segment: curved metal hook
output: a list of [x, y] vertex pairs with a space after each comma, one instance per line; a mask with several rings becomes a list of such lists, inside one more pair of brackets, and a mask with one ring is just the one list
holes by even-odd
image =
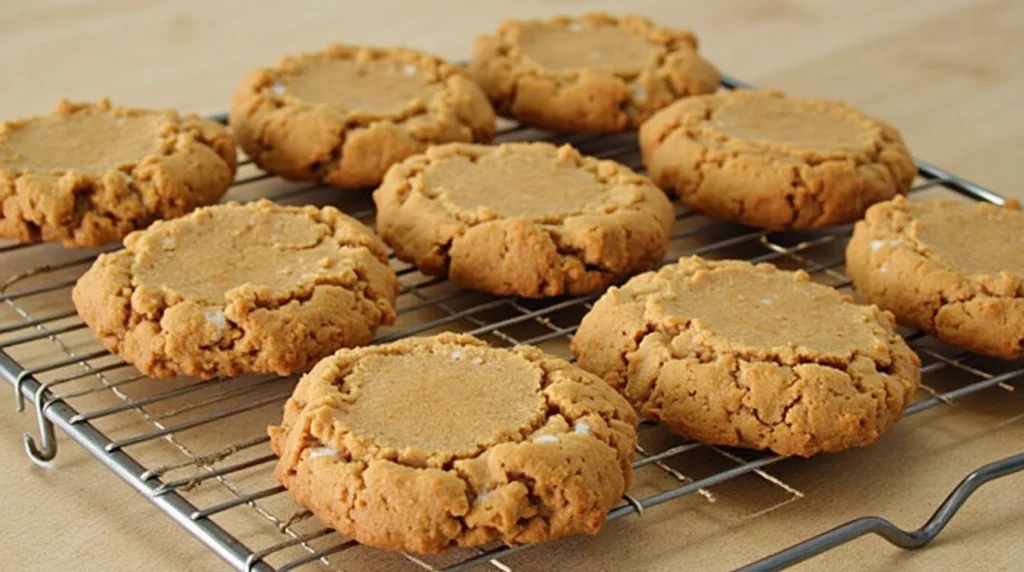
[[25, 405], [25, 398], [22, 391], [24, 383], [30, 374], [28, 370], [23, 370], [17, 377], [15, 381], [14, 389], [16, 396], [16, 412], [20, 413], [24, 411]]
[[[24, 433], [23, 437], [23, 441], [26, 452], [32, 461], [41, 466], [48, 466], [51, 461], [56, 457], [57, 451], [57, 444], [54, 425], [50, 420], [45, 417], [45, 407], [42, 406], [37, 408], [40, 437], [42, 445], [38, 447], [33, 436], [28, 433]], [[49, 402], [45, 405], [48, 405], [53, 402]]]
[[739, 569], [746, 572], [777, 570], [794, 565], [861, 536], [871, 533], [877, 534], [892, 544], [901, 548], [914, 549], [922, 547], [936, 538], [973, 492], [987, 482], [1024, 470], [1024, 452], [986, 465], [974, 471], [964, 478], [944, 501], [928, 521], [919, 529], [907, 532], [881, 517], [859, 518]]

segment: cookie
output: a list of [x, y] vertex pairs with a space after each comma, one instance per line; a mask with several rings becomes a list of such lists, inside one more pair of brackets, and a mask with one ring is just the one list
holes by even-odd
[[737, 91], [684, 99], [659, 112], [641, 127], [639, 137], [644, 162], [656, 184], [679, 197], [684, 204], [711, 217], [771, 230], [816, 228], [849, 223], [859, 219], [870, 205], [908, 191], [917, 173], [911, 157], [896, 129], [839, 102], [790, 98], [777, 91]]
[[377, 208], [377, 230], [400, 259], [413, 263], [423, 274], [446, 275], [455, 283], [500, 295], [537, 297], [596, 292], [618, 279], [647, 268], [664, 256], [674, 220], [674, 209], [662, 192], [644, 177], [615, 162], [586, 157], [568, 145], [559, 147], [546, 143], [511, 143], [495, 146], [456, 144], [434, 147], [393, 167], [373, 195]]
[[900, 323], [926, 332], [951, 345], [978, 353], [1005, 359], [1018, 359], [1024, 355], [1024, 214], [1016, 208], [1004, 208], [989, 204], [952, 201], [912, 202], [899, 198], [870, 207], [864, 221], [858, 222], [847, 248], [847, 272], [859, 292], [869, 301], [893, 312]]
[[450, 547], [483, 545], [498, 540], [513, 545], [542, 542], [574, 534], [596, 534], [630, 483], [632, 453], [636, 443], [636, 415], [625, 401], [597, 377], [528, 345], [508, 350], [491, 348], [477, 338], [447, 333], [431, 338], [411, 338], [384, 345], [339, 351], [303, 377], [285, 407], [282, 425], [269, 427], [272, 448], [280, 458], [274, 473], [295, 499], [327, 525], [367, 546], [420, 553], [439, 553]]
[[496, 131], [495, 115], [484, 93], [462, 71], [438, 58], [401, 47], [392, 49], [331, 45], [325, 51], [284, 58], [276, 68], [259, 69], [247, 74], [233, 96], [230, 109], [230, 123], [243, 150], [262, 168], [289, 180], [327, 182], [342, 188], [377, 186], [389, 166], [438, 143], [489, 141]]
[[191, 375], [206, 378], [251, 372], [287, 374], [305, 370], [340, 347], [369, 343], [378, 325], [392, 323], [398, 283], [381, 241], [361, 224], [331, 207], [282, 207], [266, 201], [243, 205], [235, 203], [203, 208], [177, 220], [160, 222], [125, 238], [125, 250], [101, 255], [77, 283], [72, 294], [77, 311], [105, 346], [149, 376]]
[[656, 111], [685, 96], [715, 92], [721, 77], [714, 67], [697, 54], [697, 38], [689, 31], [658, 27], [645, 18], [634, 16], [618, 18], [594, 12], [577, 18], [559, 17], [550, 20], [504, 21], [494, 35], [481, 35], [475, 43], [469, 70], [501, 114], [513, 117], [523, 123], [554, 131], [608, 133], [634, 129]]
[[124, 236], [159, 219], [179, 217], [200, 206], [216, 203], [231, 185], [236, 169], [235, 142], [226, 128], [214, 122], [172, 111], [152, 111], [111, 106], [107, 99], [94, 104], [77, 104], [61, 100], [53, 114], [0, 123], [0, 237], [21, 242], [60, 241], [68, 247], [92, 247], [122, 240]]
[[778, 454], [806, 456], [867, 445], [877, 439], [901, 414], [920, 382], [920, 360], [894, 331], [892, 316], [876, 307], [855, 305], [836, 290], [812, 282], [806, 272], [785, 272], [767, 264], [754, 265], [740, 261], [708, 261], [694, 257], [633, 278], [621, 288], [611, 288], [586, 315], [571, 345], [581, 367], [601, 376], [627, 398], [641, 414], [686, 437], [711, 444], [771, 450]]

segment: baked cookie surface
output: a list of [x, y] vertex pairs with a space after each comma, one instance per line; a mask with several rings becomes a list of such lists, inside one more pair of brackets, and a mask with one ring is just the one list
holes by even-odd
[[771, 450], [779, 454], [807, 456], [867, 445], [898, 419], [920, 382], [920, 359], [894, 331], [891, 316], [875, 307], [854, 305], [833, 289], [811, 282], [805, 272], [785, 272], [767, 264], [755, 265], [738, 261], [708, 261], [694, 257], [633, 278], [620, 288], [610, 288], [583, 320], [571, 346], [580, 366], [601, 376], [627, 398], [640, 413], [689, 438], [713, 444]]
[[632, 453], [636, 443], [636, 416], [628, 404], [599, 378], [536, 348], [523, 346], [508, 350], [492, 348], [474, 337], [443, 333], [434, 338], [410, 338], [390, 344], [338, 351], [303, 377], [285, 407], [282, 425], [269, 428], [273, 450], [281, 457], [274, 473], [296, 500], [326, 524], [368, 546], [433, 554], [454, 546], [476, 546], [499, 540], [511, 545], [542, 542], [572, 534], [596, 534], [630, 483]]
[[511, 143], [498, 146], [456, 144], [434, 147], [393, 167], [373, 196], [378, 209], [377, 229], [399, 258], [412, 263], [428, 275], [446, 275], [455, 283], [496, 294], [536, 297], [595, 292], [616, 280], [647, 268], [664, 256], [674, 219], [674, 209], [662, 191], [644, 177], [615, 162], [583, 156], [570, 146], [557, 147], [547, 143]]
[[496, 130], [495, 115], [484, 93], [462, 71], [440, 59], [414, 50], [331, 45], [325, 51], [284, 58], [277, 67], [256, 70], [247, 74], [233, 95], [229, 120], [242, 148], [261, 168], [285, 178], [298, 181], [323, 181], [345, 189], [377, 185], [389, 166], [436, 143], [489, 141]]
[[634, 129], [654, 112], [685, 96], [715, 92], [721, 77], [716, 69], [698, 55], [696, 38], [690, 31], [658, 27], [645, 18], [634, 16], [617, 18], [604, 14], [587, 14], [576, 18], [560, 17], [549, 20], [504, 21], [494, 35], [481, 35], [475, 42], [470, 71], [499, 111], [524, 123], [556, 131], [581, 132], [616, 132]]
[[899, 198], [873, 206], [856, 226], [847, 248], [847, 272], [859, 292], [869, 301], [893, 312], [900, 322], [926, 332], [951, 345], [974, 352], [1005, 359], [1017, 359], [1024, 355], [1024, 213], [1015, 208], [1004, 208], [989, 204], [954, 201], [913, 202]]
[[60, 241], [68, 247], [90, 247], [118, 241], [131, 232], [149, 225], [155, 220], [181, 216], [200, 206], [216, 203], [231, 185], [236, 169], [236, 152], [233, 138], [225, 127], [193, 115], [181, 115], [174, 111], [151, 111], [112, 106], [106, 99], [95, 104], [59, 103], [53, 114], [3, 122], [0, 126], [0, 237], [21, 242]]
[[383, 243], [364, 226], [332, 207], [285, 207], [262, 201], [244, 205], [233, 203], [203, 208], [185, 217], [157, 223], [126, 238], [124, 250], [101, 255], [77, 283], [72, 293], [77, 311], [106, 347], [152, 377], [191, 375], [207, 378], [253, 372], [286, 374], [308, 370], [316, 361], [341, 347], [369, 343], [378, 324], [393, 322], [398, 279], [388, 265]]
[[658, 185], [679, 197], [684, 204], [711, 217], [771, 230], [816, 228], [853, 222], [861, 217], [869, 205], [908, 191], [917, 171], [897, 129], [839, 102], [791, 98], [775, 90], [735, 91], [684, 99], [662, 110], [641, 127], [639, 139], [645, 165]]

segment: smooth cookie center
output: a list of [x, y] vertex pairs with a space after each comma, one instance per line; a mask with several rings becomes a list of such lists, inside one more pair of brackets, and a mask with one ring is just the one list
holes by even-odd
[[596, 179], [594, 175], [582, 169], [571, 161], [563, 161], [548, 153], [524, 152], [488, 155], [479, 158], [474, 162], [463, 156], [432, 165], [424, 173], [424, 183], [428, 193], [446, 199], [462, 210], [471, 211], [484, 208], [506, 217], [519, 217], [542, 221], [555, 221], [565, 216], [581, 212], [589, 205], [602, 203], [608, 187]]
[[0, 156], [8, 168], [20, 171], [56, 172], [69, 171], [98, 174], [124, 166], [132, 166], [148, 155], [158, 153], [162, 145], [160, 134], [160, 118], [153, 115], [127, 116], [101, 112], [97, 113], [79, 113], [63, 116], [45, 116], [28, 122], [15, 128], [5, 136], [0, 149]]
[[1024, 277], [1024, 212], [993, 208], [980, 209], [975, 205], [965, 204], [950, 208], [929, 209], [918, 214], [918, 220], [914, 228], [918, 239], [931, 253], [933, 257], [970, 275], [998, 275], [1001, 271]]
[[715, 112], [709, 124], [718, 131], [730, 137], [752, 141], [761, 141], [811, 150], [825, 151], [861, 149], [872, 144], [874, 135], [850, 116], [849, 110], [819, 106], [810, 103], [784, 98], [737, 98]]
[[832, 291], [804, 282], [797, 282], [787, 274], [729, 270], [713, 270], [688, 279], [675, 282], [672, 295], [662, 297], [655, 303], [662, 305], [670, 315], [695, 321], [699, 329], [719, 335], [738, 345], [763, 350], [792, 346], [802, 347], [814, 352], [831, 356], [846, 356], [853, 350], [868, 354], [874, 351], [876, 340], [871, 324], [857, 306], [842, 301]]
[[486, 448], [504, 441], [516, 440], [531, 431], [545, 415], [545, 403], [540, 393], [541, 369], [518, 355], [490, 350], [452, 346], [445, 353], [430, 355], [374, 355], [361, 360], [346, 379], [356, 397], [354, 402], [339, 409], [337, 415], [357, 435], [375, 442], [379, 446], [431, 455], [462, 457], [474, 456]]
[[298, 73], [281, 77], [281, 82], [285, 92], [308, 103], [334, 105], [349, 110], [356, 110], [379, 114], [400, 114], [416, 100], [426, 103], [440, 88], [429, 83], [414, 64], [388, 61], [359, 62], [348, 60], [329, 59], [308, 64]]
[[188, 219], [181, 219], [146, 233], [142, 241], [136, 245], [136, 257], [133, 267], [138, 286], [163, 287], [177, 292], [187, 299], [215, 303], [223, 301], [227, 292], [244, 285], [269, 289], [274, 295], [287, 296], [302, 285], [311, 285], [317, 276], [329, 272], [336, 274], [338, 266], [344, 263], [340, 249], [333, 240], [323, 240], [332, 234], [330, 228], [301, 214], [240, 208], [215, 209], [203, 211]]
[[569, 71], [584, 68], [603, 69], [626, 73], [636, 73], [649, 66], [658, 56], [660, 48], [638, 35], [629, 31], [612, 27], [589, 28], [577, 25], [568, 27], [551, 25], [541, 25], [524, 29], [519, 41], [519, 47], [523, 54], [544, 68], [556, 71]]

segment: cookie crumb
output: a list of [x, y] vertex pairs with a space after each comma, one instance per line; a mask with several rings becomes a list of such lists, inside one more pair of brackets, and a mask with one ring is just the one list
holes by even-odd
[[556, 436], [548, 434], [544, 434], [533, 437], [532, 441], [535, 443], [557, 443], [558, 439]]
[[337, 456], [338, 453], [337, 450], [331, 447], [318, 447], [309, 449], [309, 458], [312, 459], [323, 457]]

